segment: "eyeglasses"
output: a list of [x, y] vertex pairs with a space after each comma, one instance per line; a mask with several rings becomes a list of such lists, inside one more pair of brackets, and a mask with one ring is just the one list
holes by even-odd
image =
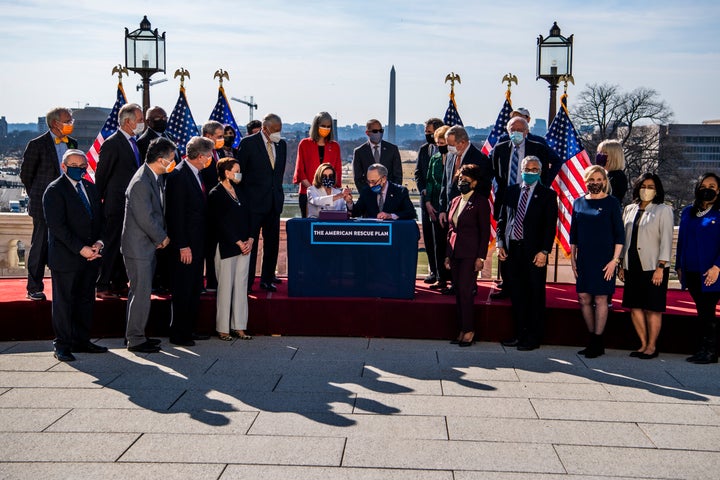
[[369, 132], [374, 133], [383, 133], [384, 131], [385, 130], [381, 128], [379, 129], [373, 129], [369, 130]]
[[372, 180], [368, 179], [367, 181], [368, 185], [373, 186], [378, 185], [382, 179], [384, 177], [381, 177], [376, 180]]
[[539, 173], [541, 169], [537, 168], [525, 168], [521, 171], [523, 171], [523, 173]]

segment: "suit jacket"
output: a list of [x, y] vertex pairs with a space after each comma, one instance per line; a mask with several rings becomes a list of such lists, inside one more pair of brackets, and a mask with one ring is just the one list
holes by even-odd
[[206, 218], [206, 199], [196, 176], [188, 164], [184, 160], [177, 169], [166, 176], [166, 218], [168, 235], [171, 241], [169, 246], [176, 250], [188, 247], [192, 248], [193, 262], [203, 258]]
[[286, 164], [287, 148], [287, 143], [283, 140], [275, 144], [275, 164], [274, 169], [271, 165], [262, 131], [242, 138], [239, 147], [239, 161], [241, 168], [242, 175], [241, 189], [251, 212], [261, 215], [271, 213], [279, 215], [283, 209], [284, 195], [282, 184]]
[[[150, 128], [147, 128], [143, 134], [139, 137], [137, 141], [138, 149], [140, 154], [141, 162], [144, 162], [146, 159], [147, 151], [151, 142], [155, 139], [161, 137], [167, 138], [167, 139], [172, 141], [169, 136], [165, 133], [159, 134]], [[175, 160], [178, 165], [181, 159], [176, 149], [175, 154]]]
[[[402, 186], [388, 182], [388, 186], [382, 211], [388, 213], [397, 215], [399, 220], [416, 219], [416, 214], [415, 209], [410, 199], [408, 189]], [[373, 193], [370, 187], [365, 187], [361, 193], [359, 199], [353, 206], [351, 214], [353, 217], [376, 218], [379, 212], [377, 200], [377, 194]]]
[[[550, 252], [552, 248], [556, 234], [558, 212], [557, 195], [555, 191], [537, 182], [527, 205], [523, 223], [523, 240], [526, 245], [526, 250], [534, 255], [543, 250]], [[500, 210], [497, 226], [497, 246], [507, 249], [510, 237], [510, 233], [516, 213], [521, 193], [521, 184], [515, 184], [507, 188], [506, 195], [506, 201]]]
[[167, 236], [163, 208], [161, 201], [161, 192], [154, 175], [149, 166], [145, 163], [133, 176], [126, 191], [126, 200], [125, 213], [121, 238], [121, 252], [125, 258], [151, 259], [155, 256], [156, 248]]
[[218, 241], [221, 259], [228, 258], [243, 254], [236, 241], [247, 241], [252, 231], [250, 213], [241, 190], [236, 187], [235, 192], [238, 198], [238, 203], [229, 195], [222, 184], [218, 184], [208, 193], [208, 215], [210, 224]]
[[[713, 208], [701, 218], [696, 217], [693, 211], [693, 205], [683, 208], [679, 225], [676, 253], [676, 270], [691, 271], [689, 264], [697, 262], [700, 266], [700, 273], [702, 274], [713, 266], [720, 266], [720, 210]], [[720, 292], [720, 280], [708, 286], [702, 281], [702, 292]], [[681, 279], [682, 287], [687, 289], [686, 276], [682, 274]]]
[[[366, 185], [367, 187], [366, 175], [368, 167], [375, 163], [371, 143], [368, 141], [354, 149], [353, 158], [353, 163], [354, 181], [357, 189], [360, 193]], [[399, 151], [397, 146], [383, 140], [380, 145], [380, 163], [386, 167], [388, 171], [388, 180], [393, 183], [401, 185], [403, 179], [402, 166]]]
[[453, 199], [449, 212], [448, 219], [449, 229], [446, 256], [451, 259], [470, 258], [486, 258], [490, 233], [490, 211], [489, 200], [477, 190], [469, 198], [466, 205], [460, 214], [456, 223], [452, 220], [462, 198], [458, 196]]
[[[508, 139], [507, 141], [496, 144], [492, 152], [492, 161], [494, 174], [497, 184], [497, 188], [495, 202], [495, 218], [499, 219], [499, 214], [508, 185], [510, 169], [510, 162], [512, 151], [512, 142]], [[557, 154], [551, 148], [544, 144], [536, 142], [526, 137], [525, 144], [525, 156], [533, 155], [539, 158], [542, 163], [542, 169], [541, 180], [545, 186], [549, 186], [556, 173], [560, 166], [560, 160]]]
[[[293, 184], [300, 184], [299, 191], [300, 194], [307, 194], [307, 188], [301, 184], [301, 180], [308, 180], [312, 185], [317, 168], [321, 165], [319, 155], [318, 144], [310, 138], [305, 138], [299, 142], [293, 180]], [[333, 167], [336, 173], [336, 178], [335, 187], [342, 188], [342, 166], [340, 145], [336, 141], [332, 141], [325, 144], [323, 163], [330, 163]]]
[[426, 143], [419, 148], [417, 156], [416, 167], [414, 173], [414, 177], [418, 190], [421, 194], [421, 205], [424, 205], [428, 199], [421, 193], [426, 190], [427, 184], [427, 174], [430, 162], [431, 154], [437, 151], [437, 146]]
[[[672, 209], [669, 205], [650, 203], [646, 208], [639, 222], [637, 240], [637, 251], [643, 271], [651, 271], [656, 269], [659, 261], [670, 262], [673, 237], [674, 218]], [[624, 260], [622, 268], [629, 269], [628, 250], [631, 242], [634, 220], [639, 208], [639, 204], [634, 202], [625, 207], [623, 221], [625, 228], [625, 242], [621, 256]]]
[[[478, 183], [476, 190], [482, 195], [489, 199], [492, 183], [493, 171], [490, 159], [471, 143], [462, 159], [462, 165], [469, 164], [475, 164], [480, 166], [481, 170], [481, 179]], [[460, 194], [453, 177], [455, 172], [455, 166], [457, 155], [447, 154], [440, 195], [440, 211], [447, 212], [453, 199]]]
[[106, 139], [101, 148], [96, 171], [95, 182], [102, 200], [105, 217], [112, 215], [123, 215], [125, 206], [125, 193], [132, 177], [138, 169], [134, 152], [129, 142], [120, 130], [119, 130]]
[[[50, 183], [61, 175], [59, 164], [61, 159], [57, 158], [54, 140], [50, 131], [30, 141], [27, 145], [23, 155], [23, 161], [21, 166], [20, 177], [29, 197], [28, 212], [31, 217], [43, 217], [42, 200], [44, 192]], [[78, 148], [77, 140], [68, 136], [68, 149]]]
[[75, 187], [65, 174], [50, 183], [43, 197], [43, 206], [46, 222], [48, 226], [48, 266], [52, 270], [69, 272], [83, 270], [88, 264], [87, 260], [78, 253], [85, 246], [90, 246], [101, 239], [102, 231], [101, 203], [95, 185], [85, 179], [81, 180], [91, 207], [92, 215], [88, 213]]

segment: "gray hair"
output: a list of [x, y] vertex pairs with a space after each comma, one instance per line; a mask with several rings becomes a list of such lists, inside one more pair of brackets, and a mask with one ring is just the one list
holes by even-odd
[[194, 160], [201, 155], [210, 155], [215, 145], [213, 141], [208, 138], [204, 137], [194, 136], [187, 142], [186, 149], [187, 159]]
[[139, 104], [133, 103], [129, 103], [122, 106], [119, 111], [118, 116], [118, 124], [121, 128], [127, 120], [135, 118], [135, 113], [139, 111], [142, 115], [142, 109]]
[[218, 129], [224, 129], [224, 125], [219, 122], [214, 120], [211, 120], [202, 125], [201, 133], [203, 136], [208, 135], [214, 135]]
[[67, 165], [69, 157], [78, 156], [83, 157], [87, 163], [87, 158], [85, 152], [79, 149], [68, 149], [63, 155], [62, 159], [62, 163], [63, 163]]
[[46, 123], [48, 128], [52, 128], [52, 121], [59, 121], [62, 113], [67, 113], [72, 117], [72, 110], [68, 108], [64, 107], [55, 107], [49, 111], [46, 115]]
[[535, 162], [539, 165], [541, 172], [542, 170], [542, 163], [540, 159], [536, 156], [532, 155], [529, 155], [524, 157], [521, 163], [521, 169], [524, 169], [528, 162]]
[[524, 117], [520, 116], [517, 116], [510, 119], [507, 124], [507, 131], [510, 132], [510, 128], [512, 124], [517, 123], [521, 123], [523, 127], [523, 132], [529, 132], [529, 125], [527, 121]]
[[450, 128], [445, 134], [446, 139], [451, 135], [453, 135], [456, 142], [459, 141], [469, 141], [469, 137], [466, 130], [462, 126], [456, 125]]
[[379, 163], [374, 163], [369, 166], [367, 172], [373, 171], [377, 171], [380, 176], [383, 177], [387, 177], [388, 173], [388, 172], [387, 168], [383, 165]]
[[263, 119], [262, 124], [266, 127], [272, 124], [282, 124], [282, 120], [281, 119], [278, 115], [272, 113], [268, 113]]

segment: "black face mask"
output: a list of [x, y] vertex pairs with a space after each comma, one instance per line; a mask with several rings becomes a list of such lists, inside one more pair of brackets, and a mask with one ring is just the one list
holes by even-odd
[[446, 145], [441, 145], [443, 146], [438, 146], [438, 151], [442, 154], [447, 154], [448, 152], [448, 146]]
[[425, 136], [426, 142], [429, 144], [435, 144], [434, 134], [427, 134], [426, 132]]
[[153, 120], [150, 125], [151, 129], [158, 133], [164, 133], [166, 129], [167, 125], [167, 120], [166, 120], [160, 119], [162, 120]]
[[224, 146], [227, 148], [231, 148], [235, 140], [235, 136], [229, 135], [223, 137], [224, 139]]
[[598, 165], [604, 167], [606, 166], [608, 157], [606, 153], [599, 152], [596, 154], [596, 158], [595, 162], [597, 166]]
[[461, 194], [466, 194], [471, 191], [471, 188], [470, 183], [462, 181], [458, 183], [458, 188]]
[[696, 199], [701, 202], [711, 202], [715, 200], [717, 196], [717, 192], [715, 190], [708, 188], [702, 188], [696, 191]]

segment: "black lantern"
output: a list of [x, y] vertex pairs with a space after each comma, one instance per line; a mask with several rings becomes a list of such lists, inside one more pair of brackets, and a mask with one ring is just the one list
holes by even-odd
[[555, 21], [546, 39], [539, 35], [537, 41], [537, 74], [536, 79], [542, 78], [549, 83], [550, 95], [550, 101], [548, 123], [550, 125], [556, 113], [556, 93], [559, 80], [561, 76], [572, 75], [572, 59], [573, 35], [567, 38], [562, 36], [560, 29]]
[[147, 111], [150, 105], [149, 89], [151, 76], [158, 72], [165, 72], [166, 68], [165, 35], [165, 31], [160, 36], [157, 29], [151, 31], [151, 24], [145, 15], [140, 23], [140, 28], [131, 32], [125, 27], [125, 65], [127, 69], [141, 75], [143, 87], [143, 112]]

